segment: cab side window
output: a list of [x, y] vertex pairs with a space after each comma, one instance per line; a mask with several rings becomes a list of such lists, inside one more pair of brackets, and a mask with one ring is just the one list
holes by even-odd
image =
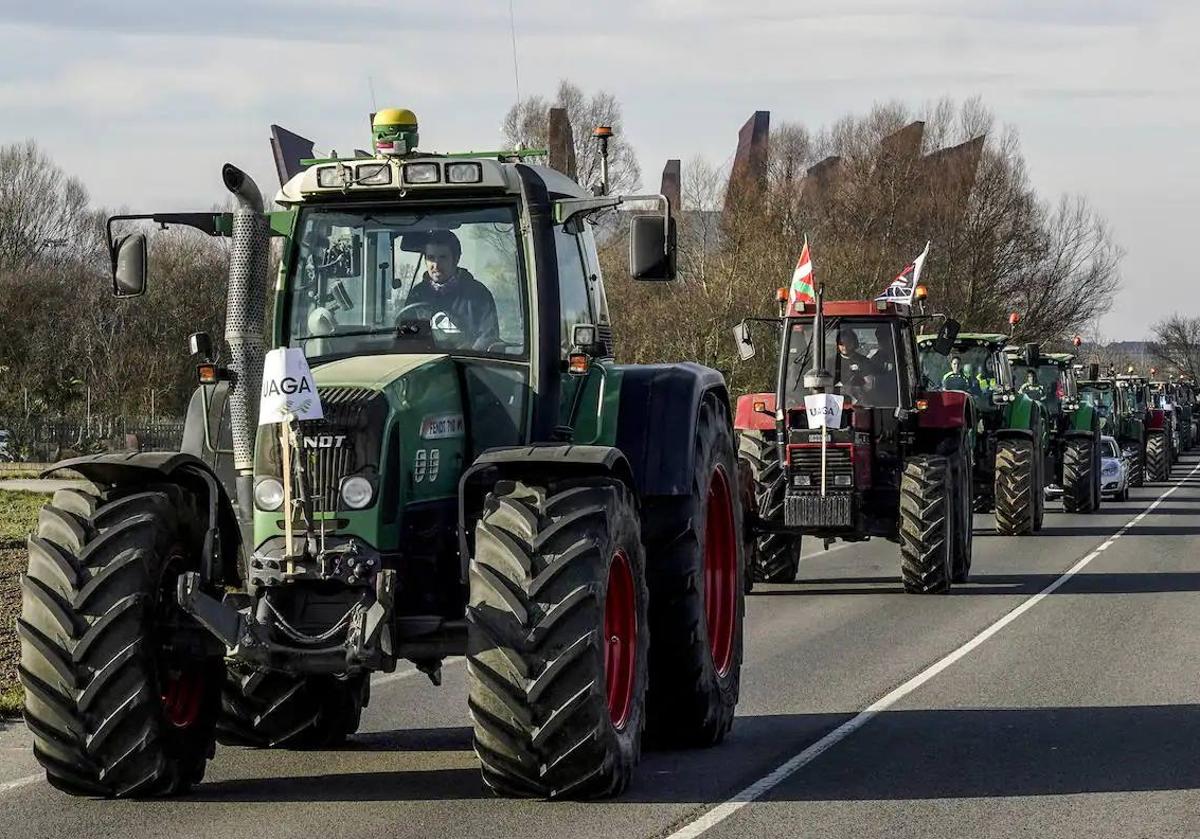
[[562, 225], [555, 225], [555, 233], [560, 297], [562, 357], [566, 358], [570, 350], [572, 327], [580, 323], [595, 323], [590, 311], [587, 274], [577, 236], [566, 231]]

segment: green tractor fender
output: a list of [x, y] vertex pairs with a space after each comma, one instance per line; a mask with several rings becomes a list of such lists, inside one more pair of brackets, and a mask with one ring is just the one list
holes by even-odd
[[80, 457], [57, 463], [49, 472], [61, 469], [71, 469], [97, 484], [119, 487], [137, 487], [157, 483], [170, 483], [179, 485], [197, 499], [203, 521], [197, 523], [203, 530], [203, 545], [200, 570], [201, 582], [205, 587], [219, 592], [224, 585], [239, 585], [241, 580], [240, 556], [242, 537], [234, 503], [220, 480], [207, 463], [192, 454], [177, 452], [143, 452], [139, 453], [112, 453]]
[[1017, 437], [1025, 439], [1033, 439], [1041, 420], [1042, 409], [1039, 403], [1024, 394], [1015, 394], [1013, 402], [1009, 404], [1005, 416], [1004, 424], [997, 430], [996, 435], [1000, 438], [1010, 438]]

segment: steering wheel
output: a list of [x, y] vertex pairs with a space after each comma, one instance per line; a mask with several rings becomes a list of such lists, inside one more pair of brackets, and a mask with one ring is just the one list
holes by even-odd
[[437, 311], [437, 307], [430, 303], [426, 302], [416, 302], [404, 305], [398, 312], [395, 319], [397, 323], [409, 319], [419, 319], [430, 320]]

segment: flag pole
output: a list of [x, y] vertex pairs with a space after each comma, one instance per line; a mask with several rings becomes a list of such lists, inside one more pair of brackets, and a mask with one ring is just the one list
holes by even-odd
[[280, 428], [281, 459], [283, 483], [283, 499], [285, 546], [285, 555], [287, 559], [289, 573], [295, 570], [292, 565], [293, 545], [293, 537], [292, 484], [290, 426], [290, 413], [285, 413]]

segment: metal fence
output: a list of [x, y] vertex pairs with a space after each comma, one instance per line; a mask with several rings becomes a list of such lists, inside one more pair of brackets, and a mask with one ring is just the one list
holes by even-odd
[[74, 456], [104, 452], [160, 450], [178, 450], [182, 442], [184, 423], [182, 419], [162, 418], [92, 417], [88, 419], [49, 417], [0, 416], [0, 462], [52, 462]]

